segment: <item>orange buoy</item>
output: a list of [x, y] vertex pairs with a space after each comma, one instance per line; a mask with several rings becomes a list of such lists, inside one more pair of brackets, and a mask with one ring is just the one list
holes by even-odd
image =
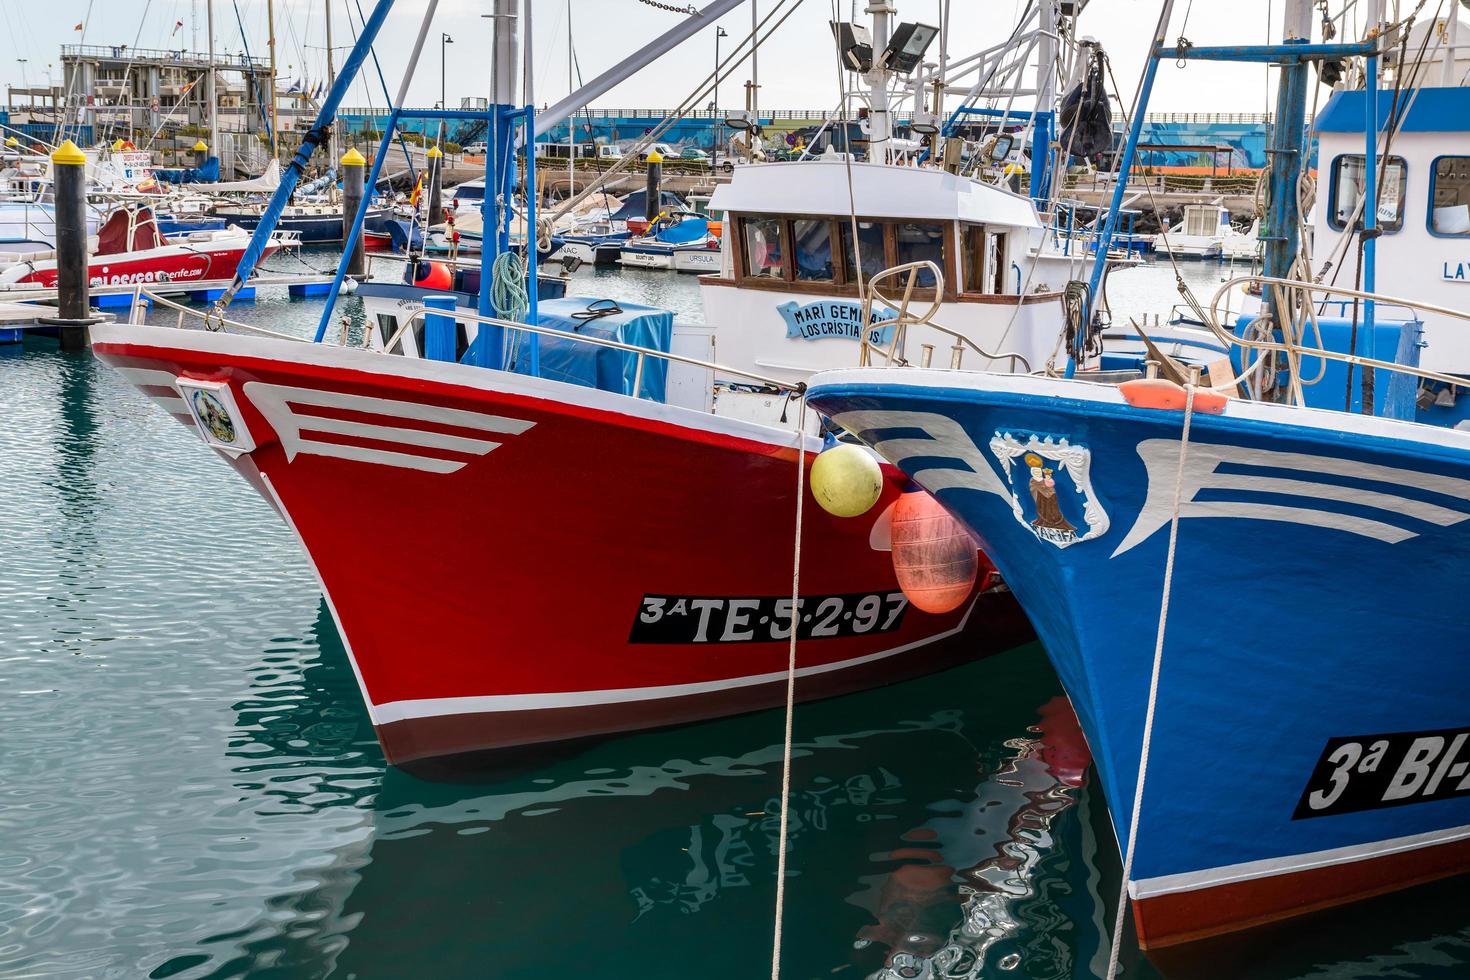
[[414, 281], [413, 285], [436, 290], [451, 290], [453, 285], [453, 275], [448, 265], [438, 262], [420, 263], [416, 270], [417, 276]]
[[959, 607], [970, 595], [980, 574], [982, 561], [989, 562], [980, 555], [975, 539], [931, 496], [923, 490], [907, 490], [894, 503], [892, 517], [892, 560], [898, 583], [903, 593], [916, 608], [932, 614], [947, 613]]

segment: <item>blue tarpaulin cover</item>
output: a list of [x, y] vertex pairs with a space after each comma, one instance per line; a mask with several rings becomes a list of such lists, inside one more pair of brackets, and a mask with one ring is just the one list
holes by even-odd
[[[547, 328], [669, 352], [674, 315], [668, 310], [621, 301], [615, 305], [621, 311], [589, 319], [589, 312], [612, 307], [608, 300], [582, 296], [540, 301], [538, 305], [539, 324]], [[632, 396], [637, 369], [637, 355], [597, 345], [543, 335], [539, 338], [541, 375], [546, 378]], [[640, 397], [664, 401], [668, 362], [662, 358], [645, 357]], [[529, 359], [521, 355], [515, 370], [529, 374]]]
[[684, 244], [699, 240], [707, 236], [709, 231], [708, 219], [702, 217], [688, 216], [676, 224], [671, 225], [660, 231], [655, 236], [658, 241], [670, 244]]
[[176, 184], [215, 183], [220, 181], [220, 160], [212, 156], [200, 167], [173, 169], [154, 169], [153, 176], [159, 181]]

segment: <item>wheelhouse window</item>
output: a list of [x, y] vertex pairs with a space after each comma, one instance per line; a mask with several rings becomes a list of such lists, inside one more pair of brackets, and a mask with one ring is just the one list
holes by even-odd
[[798, 219], [792, 222], [792, 235], [795, 279], [799, 281], [816, 282], [835, 282], [834, 251], [832, 245], [832, 223], [825, 219]]
[[[806, 216], [736, 215], [727, 223], [736, 236], [731, 246], [737, 260], [735, 274], [742, 282], [767, 288], [783, 285], [799, 292], [802, 288], [831, 295], [858, 295], [860, 285], [895, 264], [927, 260], [935, 263], [946, 283], [946, 293], [957, 291], [949, 279], [957, 265], [949, 260], [956, 243], [953, 223], [891, 220], [842, 216]], [[930, 292], [936, 287], [935, 275], [922, 269], [915, 278], [915, 288]]]
[[780, 279], [784, 278], [784, 264], [781, 238], [782, 220], [775, 218], [746, 218], [741, 221], [745, 254], [745, 273], [747, 277]]
[[[840, 222], [841, 234], [844, 245], [843, 252], [850, 269], [860, 269], [864, 280], [879, 273], [889, 266], [885, 238], [885, 226], [882, 222], [858, 220], [857, 225], [857, 244], [854, 248], [852, 221]], [[856, 283], [856, 275], [849, 275], [849, 280]]]
[[[1336, 230], [1343, 230], [1356, 213], [1357, 219], [1353, 227], [1360, 230], [1363, 226], [1360, 204], [1365, 193], [1365, 155], [1339, 155], [1332, 163], [1329, 209], [1329, 225]], [[1402, 156], [1379, 157], [1376, 225], [1386, 233], [1397, 232], [1402, 226], [1407, 168]]]
[[1470, 236], [1470, 156], [1443, 156], [1435, 159], [1431, 189], [1430, 229], [1434, 234], [1446, 236]]
[[[900, 265], [912, 262], [929, 261], [934, 263], [942, 273], [945, 268], [945, 248], [946, 226], [938, 223], [918, 222], [901, 222], [894, 226], [896, 264]], [[914, 282], [918, 287], [933, 289], [936, 285], [936, 277], [929, 269], [921, 269]], [[903, 276], [900, 281], [906, 281], [907, 276]]]

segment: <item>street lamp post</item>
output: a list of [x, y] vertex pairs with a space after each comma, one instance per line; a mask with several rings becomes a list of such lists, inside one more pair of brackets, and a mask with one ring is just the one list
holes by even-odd
[[[452, 37], [446, 33], [441, 33], [441, 97], [440, 106], [441, 110], [447, 110], [447, 84], [446, 51], [447, 44], [454, 43]], [[442, 119], [439, 126], [439, 142], [443, 141], [445, 125]]]
[[715, 41], [715, 54], [714, 58], [715, 74], [712, 96], [712, 107], [714, 111], [714, 117], [712, 124], [711, 169], [713, 169], [717, 161], [721, 121], [719, 117], [719, 81], [720, 59], [720, 40], [729, 34], [721, 27], [717, 26]]

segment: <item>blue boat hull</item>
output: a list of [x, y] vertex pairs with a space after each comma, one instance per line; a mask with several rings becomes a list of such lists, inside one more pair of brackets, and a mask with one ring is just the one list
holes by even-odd
[[[342, 217], [338, 214], [318, 216], [282, 216], [277, 225], [278, 230], [296, 232], [304, 244], [315, 244], [339, 242], [343, 240]], [[372, 232], [385, 232], [391, 213], [388, 209], [373, 209], [368, 212], [364, 226], [365, 230]], [[229, 223], [247, 230], [253, 230], [259, 223], [259, 216], [245, 216], [234, 214], [222, 215]]]
[[[1203, 938], [1470, 869], [1470, 668], [1462, 603], [1470, 585], [1470, 434], [1395, 421], [1232, 400], [1224, 415], [1194, 414], [1181, 496], [1170, 607], [1130, 885], [1141, 943], [1154, 947]], [[1119, 840], [1127, 841], [1138, 774], [1180, 454], [1182, 412], [1135, 408], [1112, 386], [1037, 378], [893, 370], [831, 372], [816, 379], [809, 400], [927, 488], [974, 533], [1028, 612], [1073, 702], [1099, 767]]]

